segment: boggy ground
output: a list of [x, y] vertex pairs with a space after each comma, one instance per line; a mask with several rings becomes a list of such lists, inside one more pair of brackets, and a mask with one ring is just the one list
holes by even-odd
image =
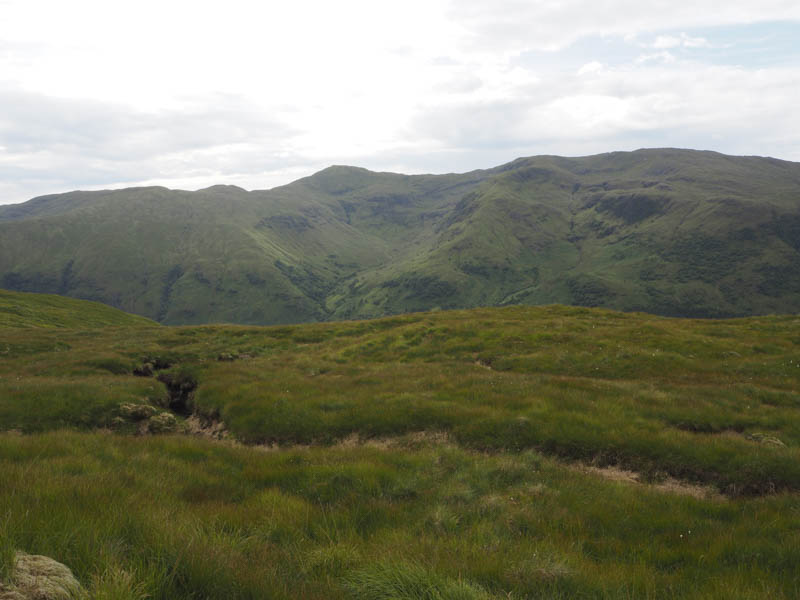
[[[799, 379], [800, 318], [789, 316], [722, 321], [676, 320], [577, 308], [543, 307], [425, 313], [372, 321], [266, 328], [222, 326], [179, 328], [144, 326], [57, 330], [7, 328], [0, 330], [0, 424], [15, 433], [0, 434], [0, 568], [7, 570], [14, 549], [50, 556], [69, 566], [95, 598], [792, 598], [800, 596], [800, 461]], [[206, 422], [218, 439], [224, 422], [228, 442], [182, 435], [139, 435], [141, 423], [124, 419], [122, 405], [149, 405], [186, 423]]]

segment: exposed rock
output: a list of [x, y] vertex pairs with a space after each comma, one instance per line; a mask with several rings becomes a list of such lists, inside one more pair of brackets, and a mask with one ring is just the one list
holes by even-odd
[[177, 427], [177, 419], [172, 413], [163, 412], [149, 418], [147, 422], [147, 431], [154, 434], [161, 433], [167, 433], [175, 431]]
[[7, 584], [0, 583], [0, 600], [74, 600], [86, 598], [85, 592], [68, 567], [48, 557], [39, 555], [30, 555], [23, 552], [17, 552], [15, 556], [15, 565], [11, 577], [11, 583]]
[[149, 405], [143, 404], [124, 403], [119, 406], [120, 415], [124, 418], [131, 421], [139, 421], [150, 418], [156, 414], [157, 410], [155, 407]]
[[784, 447], [787, 445], [777, 437], [762, 433], [754, 433], [746, 435], [746, 439], [762, 444], [774, 446], [779, 447]]
[[201, 418], [196, 415], [190, 415], [185, 422], [186, 432], [192, 435], [218, 440], [229, 439], [229, 434], [224, 423], [217, 419], [205, 419]]

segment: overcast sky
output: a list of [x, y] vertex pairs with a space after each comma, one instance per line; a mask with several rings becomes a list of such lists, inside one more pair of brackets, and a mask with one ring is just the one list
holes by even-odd
[[0, 0], [0, 203], [20, 202], [45, 193], [154, 184], [191, 190], [223, 182], [257, 190], [287, 183], [334, 163], [407, 173], [465, 171], [536, 154], [581, 155], [646, 147], [681, 147], [800, 160], [800, 3], [796, 0], [493, 0], [318, 1], [172, 0]]

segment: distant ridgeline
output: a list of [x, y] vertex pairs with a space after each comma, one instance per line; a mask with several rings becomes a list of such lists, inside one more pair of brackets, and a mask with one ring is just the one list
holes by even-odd
[[693, 317], [719, 317], [800, 311], [800, 163], [686, 150], [652, 149], [568, 159], [551, 156], [524, 158], [493, 169], [460, 174], [406, 176], [337, 165], [278, 189], [248, 192], [233, 186], [217, 186], [191, 193], [154, 187], [43, 196], [22, 204], [0, 207], [0, 287], [17, 291], [44, 292], [94, 300], [168, 324], [223, 322], [264, 324], [370, 317], [411, 311], [492, 305], [560, 303]]

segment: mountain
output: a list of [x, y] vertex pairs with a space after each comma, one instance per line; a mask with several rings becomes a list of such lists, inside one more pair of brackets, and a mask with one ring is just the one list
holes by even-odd
[[100, 301], [165, 323], [184, 324], [210, 322], [279, 323], [370, 317], [427, 309], [512, 304], [564, 303], [685, 316], [716, 317], [800, 311], [800, 164], [768, 158], [728, 156], [712, 152], [669, 149], [650, 149], [577, 158], [542, 156], [519, 159], [499, 167], [462, 174], [407, 176], [339, 165], [273, 190], [248, 192], [234, 186], [214, 186], [194, 193], [153, 187], [44, 196], [19, 205], [0, 207], [0, 287], [12, 290], [47, 292]]

